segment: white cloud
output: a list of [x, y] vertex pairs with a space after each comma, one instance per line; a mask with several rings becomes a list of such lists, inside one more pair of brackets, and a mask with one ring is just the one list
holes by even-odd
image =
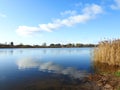
[[77, 12], [74, 10], [67, 10], [69, 11], [65, 11], [60, 13], [62, 16], [67, 15], [75, 15]]
[[2, 18], [6, 18], [8, 16], [4, 15], [6, 14], [0, 13], [0, 17]]
[[[79, 23], [83, 23], [88, 21], [96, 17], [96, 15], [101, 14], [103, 11], [102, 7], [96, 4], [91, 4], [93, 5], [89, 5], [84, 8], [83, 9], [81, 13], [82, 14], [78, 14], [72, 15], [64, 19], [57, 19], [50, 23], [46, 24], [39, 24], [39, 26], [37, 27], [21, 26], [19, 26], [16, 32], [21, 35], [27, 35], [35, 33], [35, 32], [44, 31], [50, 32], [54, 30], [62, 27], [67, 26], [67, 27], [72, 26]], [[70, 14], [75, 13], [75, 11], [67, 11], [63, 13]]]
[[111, 5], [111, 8], [116, 10], [119, 9], [120, 9], [120, 0], [114, 0], [115, 4]]
[[96, 16], [95, 15], [103, 13], [103, 10], [101, 6], [94, 4], [90, 5], [89, 5], [83, 9], [84, 14], [86, 14], [92, 17], [92, 16]]
[[17, 30], [16, 31], [17, 33], [24, 36], [32, 34], [32, 33], [40, 31], [39, 28], [40, 27], [35, 27], [23, 26], [19, 26]]
[[39, 24], [39, 29], [42, 30], [50, 32], [53, 30], [58, 28], [62, 26], [58, 23], [60, 22], [54, 21], [56, 22], [45, 24]]
[[41, 62], [40, 60], [38, 61], [34, 61], [36, 60], [29, 58], [25, 58], [27, 59], [22, 59], [17, 62], [18, 68], [18, 69], [23, 70], [29, 68], [37, 68], [41, 71], [49, 72], [54, 73], [60, 74], [67, 75], [74, 78], [80, 78], [85, 77], [89, 74], [88, 73], [84, 72], [82, 72], [72, 67], [67, 67], [65, 68], [59, 65], [55, 64], [51, 62]]

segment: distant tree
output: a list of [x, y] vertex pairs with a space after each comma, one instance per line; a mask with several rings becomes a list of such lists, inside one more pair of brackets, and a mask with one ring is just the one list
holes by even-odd
[[76, 47], [83, 47], [85, 45], [78, 43], [77, 42]]
[[75, 44], [73, 42], [72, 47], [75, 47]]
[[68, 45], [67, 43], [67, 47], [74, 47], [74, 44], [69, 43]]
[[54, 46], [60, 48], [61, 46], [61, 44], [57, 44]]
[[11, 44], [9, 45], [14, 46], [14, 43], [12, 42], [9, 43]]
[[41, 46], [37, 45], [33, 45], [34, 48], [39, 48]]
[[62, 47], [67, 47], [67, 45], [63, 44]]
[[51, 48], [55, 47], [55, 44], [50, 44], [49, 48], [50, 47], [53, 47]]

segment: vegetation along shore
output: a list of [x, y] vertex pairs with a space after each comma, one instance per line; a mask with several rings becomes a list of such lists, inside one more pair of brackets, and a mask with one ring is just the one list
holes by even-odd
[[22, 44], [14, 45], [14, 42], [10, 42], [9, 44], [5, 44], [7, 43], [3, 44], [1, 42], [0, 47], [1, 48], [73, 48], [78, 47], [76, 48], [83, 47], [94, 47], [98, 45], [94, 44], [85, 44], [79, 43], [73, 44], [75, 43], [62, 44], [58, 43], [58, 44], [51, 43], [53, 44], [48, 45], [45, 43], [44, 43], [41, 45], [25, 45], [21, 43]]
[[[96, 48], [94, 49], [94, 53], [93, 57], [94, 65], [93, 65], [94, 67], [95, 75], [91, 76], [91, 78], [90, 79], [97, 83], [97, 84], [99, 87], [103, 87], [102, 90], [120, 90], [120, 39], [115, 39], [117, 40], [109, 40], [100, 42]], [[106, 89], [104, 88], [105, 86], [106, 88]]]

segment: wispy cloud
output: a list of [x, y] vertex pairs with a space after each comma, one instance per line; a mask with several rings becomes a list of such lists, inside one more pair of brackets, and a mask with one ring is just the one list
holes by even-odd
[[111, 8], [116, 10], [120, 9], [120, 0], [114, 0], [115, 4], [111, 5]]
[[66, 75], [70, 76], [74, 78], [79, 78], [79, 79], [87, 76], [89, 74], [85, 72], [82, 72], [72, 67], [68, 67], [64, 68], [64, 67], [59, 65], [52, 62], [48, 62], [36, 61], [30, 58], [25, 58], [27, 59], [22, 59], [17, 62], [18, 68], [22, 70], [29, 68], [38, 68], [40, 72], [41, 71], [42, 71], [54, 73]]
[[2, 18], [6, 18], [8, 16], [4, 15], [6, 14], [0, 13], [0, 17]]
[[[96, 4], [91, 4], [93, 5], [88, 5], [84, 8], [83, 9], [81, 13], [79, 14], [75, 14], [76, 12], [77, 11], [72, 11], [70, 10], [63, 13], [64, 14], [70, 14], [70, 16], [66, 18], [62, 19], [57, 19], [51, 22], [52, 23], [43, 24], [39, 24], [38, 27], [20, 26], [18, 27], [16, 31], [18, 34], [23, 35], [27, 35], [32, 34], [38, 32], [45, 31], [50, 32], [56, 29], [58, 29], [65, 26], [69, 27], [79, 23], [83, 23], [95, 18], [97, 14], [98, 15], [104, 12], [103, 11], [103, 10], [101, 6]], [[73, 15], [74, 13], [75, 15]]]
[[73, 10], [68, 10], [60, 13], [62, 16], [67, 15], [76, 15], [77, 13], [77, 11]]

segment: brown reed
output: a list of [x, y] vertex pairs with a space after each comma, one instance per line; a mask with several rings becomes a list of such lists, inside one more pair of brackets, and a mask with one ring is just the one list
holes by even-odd
[[117, 40], [109, 40], [100, 42], [98, 46], [94, 49], [94, 62], [96, 62], [105, 63], [109, 65], [120, 66], [120, 39], [115, 39]]

